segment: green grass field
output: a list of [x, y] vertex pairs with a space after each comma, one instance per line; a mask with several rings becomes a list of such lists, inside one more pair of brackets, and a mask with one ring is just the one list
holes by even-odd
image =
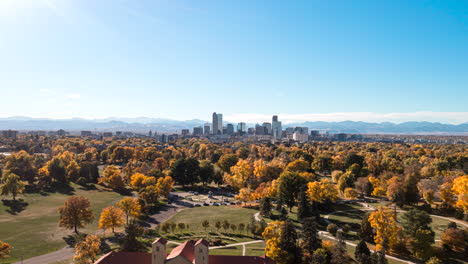
[[[23, 200], [27, 204], [22, 212], [15, 214], [8, 212], [9, 208], [0, 202], [0, 240], [10, 243], [13, 247], [11, 257], [0, 261], [0, 263], [12, 263], [22, 258], [26, 259], [31, 257], [40, 255], [63, 248], [66, 244], [64, 238], [73, 234], [71, 230], [68, 230], [58, 227], [58, 220], [59, 218], [58, 209], [71, 194], [53, 193], [47, 193], [43, 195], [39, 194], [30, 194], [22, 195], [18, 198]], [[72, 194], [87, 197], [90, 201], [95, 217], [95, 221], [79, 231], [86, 233], [94, 233], [97, 229], [97, 223], [102, 208], [121, 199], [122, 195], [108, 190], [100, 186], [96, 186], [96, 190], [86, 190], [77, 185], [72, 185], [73, 189]]]
[[[169, 240], [182, 242], [188, 239], [197, 239], [201, 238], [214, 239], [219, 239], [228, 244], [253, 240], [252, 235], [245, 230], [241, 232], [238, 230], [234, 231], [230, 229], [226, 230], [222, 229], [217, 230], [215, 226], [216, 221], [222, 222], [226, 220], [237, 226], [242, 223], [248, 225], [252, 217], [257, 211], [253, 209], [242, 208], [235, 206], [211, 206], [209, 207], [200, 207], [183, 210], [166, 221], [168, 223], [181, 223], [188, 224], [189, 228], [182, 231], [178, 230], [174, 232], [170, 231], [166, 233], [161, 232], [162, 235]], [[201, 225], [204, 220], [209, 220], [209, 227], [205, 228]]]

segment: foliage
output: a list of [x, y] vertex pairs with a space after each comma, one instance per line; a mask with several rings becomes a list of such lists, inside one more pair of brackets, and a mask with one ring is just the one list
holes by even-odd
[[308, 183], [308, 188], [307, 192], [310, 200], [312, 201], [321, 202], [330, 201], [334, 201], [338, 199], [338, 191], [335, 185], [332, 183], [327, 179], [326, 179], [319, 182], [317, 181]]
[[394, 211], [389, 208], [379, 206], [377, 210], [373, 212], [369, 216], [369, 221], [371, 226], [375, 229], [376, 233], [374, 237], [375, 242], [377, 251], [386, 250], [387, 244], [391, 249], [397, 242], [398, 236], [400, 229], [397, 224], [395, 215]]
[[10, 256], [9, 255], [11, 250], [11, 245], [7, 243], [0, 240], [0, 259], [6, 258]]
[[11, 194], [13, 198], [13, 200], [16, 200], [16, 196], [19, 194], [23, 193], [23, 192], [25, 188], [25, 182], [21, 181], [19, 176], [13, 173], [11, 173], [7, 171], [1, 179], [0, 184], [0, 194], [3, 195], [7, 195]]
[[101, 183], [105, 184], [109, 187], [116, 190], [120, 190], [124, 189], [125, 185], [121, 176], [121, 172], [119, 168], [114, 165], [110, 165], [105, 167], [103, 174], [103, 176], [99, 179], [99, 183]]
[[298, 187], [305, 185], [306, 180], [297, 173], [293, 172], [284, 172], [279, 179], [279, 189], [278, 193], [279, 199], [285, 203], [289, 207], [290, 211], [295, 204], [297, 199], [300, 192], [300, 188]]
[[125, 197], [117, 203], [117, 206], [121, 209], [122, 209], [125, 214], [126, 218], [126, 223], [127, 225], [129, 221], [129, 217], [137, 217], [140, 215], [141, 211], [141, 206], [139, 202], [138, 203], [138, 199], [130, 197]]
[[427, 230], [431, 230], [430, 225], [432, 223], [432, 219], [429, 214], [424, 211], [417, 209], [413, 208], [403, 214], [401, 224], [406, 234], [411, 237], [415, 237], [416, 236], [416, 232], [420, 229]]
[[125, 222], [125, 214], [123, 210], [118, 207], [112, 206], [110, 206], [103, 209], [100, 216], [98, 228], [106, 229], [111, 228], [113, 233], [115, 233], [115, 228], [123, 226]]
[[93, 213], [90, 208], [90, 203], [88, 199], [82, 196], [72, 196], [67, 199], [62, 207], [59, 208], [60, 217], [59, 224], [60, 227], [64, 227], [68, 229], [73, 229], [75, 233], [78, 233], [78, 228], [82, 228], [86, 224], [93, 222], [94, 217]]
[[144, 232], [143, 228], [139, 226], [138, 225], [135, 221], [130, 221], [125, 227], [125, 234], [123, 238], [121, 239], [120, 244], [120, 251], [127, 252], [146, 252], [146, 247], [144, 243], [140, 241], [140, 236], [141, 238]]
[[274, 221], [270, 222], [263, 232], [262, 235], [266, 245], [265, 252], [268, 257], [272, 258], [275, 262], [280, 263], [284, 255], [287, 255], [287, 252], [284, 252], [279, 246], [281, 237], [282, 227], [285, 223], [281, 221]]
[[80, 242], [75, 245], [75, 255], [72, 259], [77, 263], [84, 263], [82, 264], [89, 263], [93, 263], [95, 262], [97, 257], [100, 253], [100, 250], [101, 240], [98, 236], [94, 235], [88, 235], [84, 240]]

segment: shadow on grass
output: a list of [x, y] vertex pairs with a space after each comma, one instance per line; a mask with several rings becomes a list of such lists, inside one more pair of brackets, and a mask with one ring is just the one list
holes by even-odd
[[12, 200], [2, 199], [2, 202], [4, 206], [8, 207], [9, 208], [5, 211], [9, 213], [9, 214], [16, 215], [24, 210], [28, 205], [29, 204], [22, 199]]

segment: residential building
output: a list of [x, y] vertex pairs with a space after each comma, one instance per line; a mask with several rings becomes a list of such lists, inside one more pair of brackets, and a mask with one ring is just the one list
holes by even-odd
[[1, 131], [2, 138], [3, 137], [7, 138], [16, 139], [17, 137], [18, 131], [12, 130], [5, 130]]
[[193, 130], [193, 135], [196, 136], [202, 136], [203, 134], [203, 127], [201, 126], [197, 126], [199, 127], [194, 127]]
[[210, 133], [210, 129], [211, 125], [209, 123], [205, 123], [204, 126], [204, 135], [209, 135]]
[[152, 248], [151, 253], [143, 252], [111, 252], [103, 256], [93, 264], [177, 264], [240, 264], [244, 263], [249, 264], [274, 264], [275, 262], [271, 259], [265, 256], [260, 257], [254, 256], [238, 256], [216, 255], [209, 255], [209, 244], [206, 240], [202, 239], [195, 241], [190, 240], [183, 243], [176, 247], [168, 255], [166, 252], [167, 241], [162, 238], [158, 238], [152, 244]]

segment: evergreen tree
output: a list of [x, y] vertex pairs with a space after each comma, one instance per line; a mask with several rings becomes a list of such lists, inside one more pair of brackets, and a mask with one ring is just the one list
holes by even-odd
[[332, 249], [331, 260], [330, 264], [342, 264], [347, 262], [348, 258], [347, 259], [346, 245], [343, 238], [343, 234], [341, 230], [340, 229], [337, 233], [337, 237], [338, 241], [337, 241]]
[[362, 219], [359, 234], [360, 238], [368, 242], [374, 243], [374, 238], [373, 229], [368, 220], [369, 216], [369, 213], [366, 213]]
[[306, 194], [306, 190], [303, 188], [301, 188], [301, 190], [299, 194], [298, 208], [297, 217], [299, 221], [302, 221], [304, 219], [312, 216], [312, 211]]
[[307, 218], [305, 218], [302, 223], [303, 230], [302, 235], [303, 242], [302, 247], [304, 251], [308, 256], [312, 256], [314, 251], [321, 247], [321, 240], [318, 235], [317, 227], [316, 226], [315, 219], [311, 217]]
[[358, 262], [360, 264], [369, 264], [370, 262], [370, 257], [371, 253], [366, 243], [362, 238], [356, 247], [355, 252], [355, 258]]
[[384, 253], [380, 251], [378, 251], [371, 254], [371, 264], [388, 264], [388, 262], [386, 258]]
[[278, 245], [281, 250], [288, 253], [285, 257], [283, 264], [293, 264], [300, 263], [301, 258], [300, 257], [300, 250], [297, 245], [297, 241], [298, 237], [295, 227], [292, 222], [288, 220], [284, 224], [281, 231], [280, 241]]
[[402, 224], [404, 231], [408, 236], [413, 237], [416, 235], [417, 230], [421, 229], [426, 230], [431, 230], [430, 225], [432, 221], [432, 219], [428, 213], [424, 211], [414, 208], [406, 212], [402, 215]]
[[145, 252], [148, 250], [147, 249], [144, 243], [139, 240], [139, 239], [143, 234], [144, 231], [142, 227], [138, 226], [136, 222], [132, 220], [129, 224], [125, 226], [125, 236], [121, 239], [120, 244], [120, 251], [125, 252]]
[[260, 202], [260, 214], [265, 217], [269, 217], [271, 214], [272, 205], [269, 197], [264, 197]]
[[279, 218], [281, 221], [285, 221], [288, 220], [288, 212], [285, 207], [282, 207], [280, 211], [280, 215]]

